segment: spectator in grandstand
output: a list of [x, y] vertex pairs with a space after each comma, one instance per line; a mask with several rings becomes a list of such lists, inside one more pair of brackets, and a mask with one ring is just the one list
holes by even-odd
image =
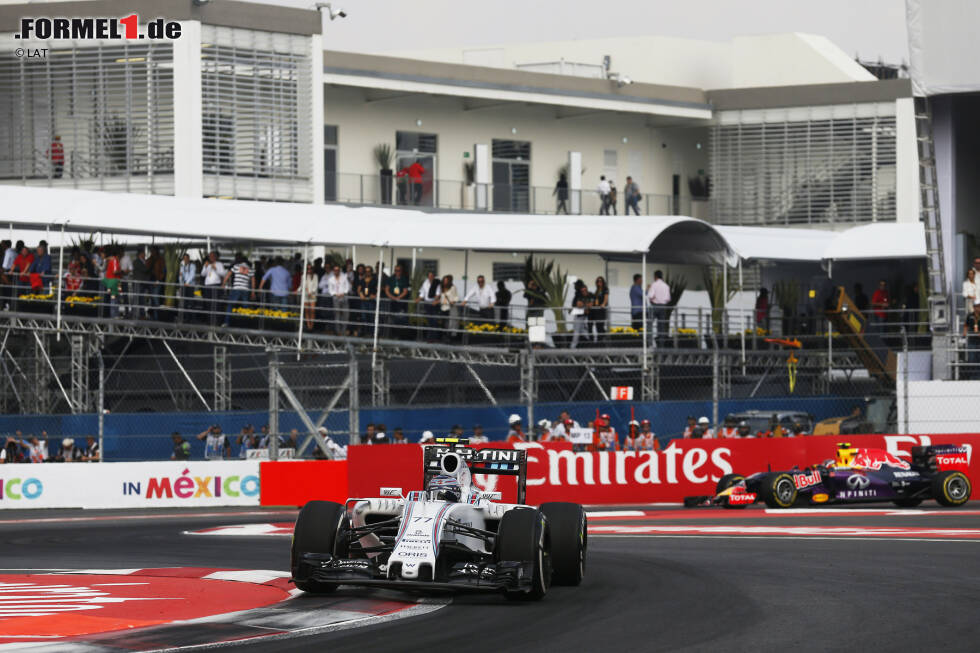
[[51, 258], [47, 251], [45, 241], [41, 241], [41, 244], [35, 249], [35, 256], [30, 266], [29, 270], [32, 292], [43, 292], [44, 287], [51, 282], [52, 267]]
[[61, 447], [57, 455], [53, 457], [52, 462], [82, 462], [82, 452], [75, 444], [74, 439], [70, 438], [64, 438], [61, 443]]
[[[407, 188], [409, 202], [419, 206], [423, 195], [423, 180], [426, 170], [419, 159], [415, 159], [413, 163], [405, 166], [396, 173], [396, 177], [401, 180], [408, 179], [408, 184]], [[404, 194], [400, 191], [401, 199], [404, 200]], [[399, 189], [403, 188], [400, 184]]]
[[181, 436], [179, 432], [173, 432], [171, 436], [173, 443], [173, 451], [171, 457], [172, 460], [189, 460], [191, 453], [191, 445]]
[[95, 436], [89, 435], [86, 438], [86, 445], [84, 451], [81, 452], [81, 462], [101, 462], [101, 454], [98, 440]]
[[23, 457], [20, 451], [18, 440], [12, 437], [7, 437], [5, 441], [2, 449], [0, 449], [0, 462], [7, 463], [17, 463], [22, 461]]
[[42, 440], [35, 436], [31, 435], [26, 440], [17, 438], [8, 438], [8, 444], [12, 442], [22, 448], [25, 453], [24, 457], [26, 462], [35, 463], [42, 463], [48, 460], [47, 440]]
[[216, 424], [210, 427], [196, 436], [198, 440], [205, 440], [205, 459], [210, 460], [219, 460], [231, 457], [231, 453], [230, 444], [227, 437], [223, 434], [220, 426]]
[[631, 176], [627, 176], [624, 190], [625, 204], [624, 215], [628, 215], [631, 208], [636, 216], [640, 216], [638, 207], [639, 203], [642, 198], [638, 184], [633, 180]]
[[435, 436], [431, 430], [424, 430], [420, 438], [419, 444], [435, 443]]
[[563, 410], [552, 424], [552, 435], [554, 439], [570, 439], [570, 429], [580, 427], [579, 423], [571, 418], [568, 412]]
[[668, 322], [671, 298], [670, 286], [664, 281], [662, 270], [654, 270], [654, 280], [648, 291], [648, 296], [652, 309], [652, 318], [656, 323], [657, 327], [656, 340], [658, 347], [664, 347], [668, 344], [669, 327]]
[[963, 329], [963, 334], [967, 340], [967, 361], [972, 368], [968, 371], [969, 378], [980, 378], [980, 303], [974, 303], [972, 312], [966, 318]]
[[288, 305], [292, 282], [292, 276], [285, 266], [282, 257], [277, 257], [273, 262], [273, 266], [268, 269], [263, 276], [258, 289], [263, 290], [268, 282], [270, 295], [268, 296], [269, 300], [273, 307], [285, 310]]
[[527, 442], [527, 437], [523, 431], [520, 415], [515, 414], [511, 414], [508, 420], [509, 430], [507, 435], [506, 442], [510, 443], [517, 442]]
[[769, 291], [765, 288], [760, 288], [755, 304], [755, 319], [756, 327], [768, 331], [769, 317]]
[[417, 303], [421, 302], [423, 307], [423, 313], [425, 317], [428, 328], [425, 336], [426, 340], [431, 342], [437, 339], [438, 335], [439, 308], [441, 295], [441, 281], [435, 278], [435, 272], [429, 271], [420, 288], [419, 293], [415, 300]]
[[410, 295], [411, 285], [402, 265], [398, 264], [394, 268], [393, 274], [389, 275], [383, 285], [383, 308], [386, 312], [391, 326], [389, 333], [391, 337], [399, 338], [404, 337], [404, 327], [407, 323], [407, 301]]
[[642, 327], [644, 292], [642, 286], [642, 274], [633, 274], [633, 283], [630, 287], [629, 292], [630, 299], [631, 325], [635, 331], [640, 332]]
[[739, 438], [752, 438], [756, 437], [751, 433], [750, 427], [747, 421], [743, 420], [738, 423], [737, 428], [737, 434]]
[[116, 248], [112, 247], [109, 252], [103, 274], [102, 283], [106, 290], [108, 296], [109, 312], [110, 317], [114, 318], [120, 315], [121, 290], [122, 276], [121, 265], [118, 257]]
[[341, 446], [330, 437], [325, 427], [319, 427], [318, 432], [330, 454], [325, 454], [319, 446], [314, 446], [313, 451], [313, 457], [319, 459], [328, 458], [326, 459], [342, 460], [347, 458], [347, 446]]
[[576, 289], [570, 312], [573, 323], [573, 333], [570, 348], [574, 349], [577, 348], [579, 340], [586, 334], [586, 328], [590, 307], [593, 302], [593, 297], [585, 284], [579, 281], [576, 285]]
[[351, 324], [350, 333], [353, 336], [359, 336], [361, 332], [361, 325], [364, 320], [362, 313], [362, 303], [360, 297], [360, 290], [363, 284], [365, 269], [364, 264], [358, 264], [349, 279], [350, 285], [350, 296], [349, 300], [350, 320]]
[[292, 448], [297, 454], [299, 447], [299, 442], [298, 438], [299, 434], [298, 429], [293, 428], [288, 435], [284, 439], [282, 444], [283, 448]]
[[489, 442], [488, 437], [484, 433], [483, 427], [479, 424], [475, 424], [473, 427], [473, 434], [470, 438], [470, 442], [473, 444], [481, 444]]
[[34, 259], [34, 257], [27, 247], [22, 245], [20, 249], [20, 253], [16, 256], [13, 265], [13, 269], [16, 276], [16, 281], [17, 287], [15, 291], [17, 295], [28, 292], [30, 285], [29, 271]]
[[728, 439], [737, 437], [737, 427], [734, 415], [729, 414], [725, 417], [723, 426], [719, 430], [719, 438], [724, 438]]
[[203, 291], [205, 309], [208, 313], [208, 320], [211, 325], [216, 324], [216, 319], [221, 286], [226, 273], [223, 263], [219, 260], [217, 251], [213, 251], [208, 254], [206, 262], [202, 265]]
[[375, 427], [375, 433], [373, 441], [374, 444], [390, 444], [390, 439], [387, 434], [386, 424], [382, 423], [378, 423]]
[[887, 318], [887, 311], [890, 306], [890, 298], [887, 283], [883, 278], [878, 282], [878, 287], [874, 292], [871, 299], [872, 319], [868, 321], [874, 325], [874, 331], [882, 332], [884, 330]]
[[527, 281], [523, 291], [527, 304], [527, 310], [526, 314], [528, 318], [538, 318], [543, 317], [546, 304], [545, 299], [536, 280], [532, 278]]
[[504, 327], [509, 325], [510, 318], [509, 309], [512, 298], [512, 292], [508, 290], [504, 281], [498, 281], [495, 296], [495, 307], [497, 311], [497, 323]]
[[640, 422], [640, 432], [637, 438], [637, 450], [644, 451], [660, 451], [660, 444], [654, 433], [652, 432], [650, 420], [645, 419]]
[[314, 327], [319, 280], [315, 272], [312, 264], [307, 263], [299, 291], [305, 322], [306, 329], [312, 331]]
[[260, 448], [258, 436], [255, 433], [254, 427], [250, 424], [246, 424], [242, 428], [237, 440], [239, 447], [239, 458], [245, 459], [248, 455], [248, 450]]
[[366, 425], [364, 435], [362, 439], [362, 444], [373, 444], [376, 434], [375, 427], [375, 423], [370, 423]]
[[967, 278], [963, 281], [962, 288], [962, 295], [965, 301], [965, 315], [970, 315], [973, 311], [973, 305], [977, 303], [978, 292], [977, 294], [978, 287], [976, 281], [976, 270], [972, 268], [967, 270]]
[[609, 188], [610, 186], [608, 197], [609, 200], [607, 212], [611, 211], [612, 215], [618, 215], [618, 192], [614, 181], [610, 178], [609, 183]]
[[594, 341], [597, 342], [604, 337], [607, 330], [609, 295], [609, 291], [605, 280], [603, 276], [598, 276], [595, 282], [595, 289], [592, 295], [592, 302], [588, 312], [588, 327], [587, 332], [589, 336], [593, 336]]
[[180, 285], [180, 311], [179, 316], [183, 321], [185, 311], [193, 311], [196, 306], [194, 293], [196, 289], [197, 269], [196, 264], [192, 262], [189, 254], [184, 253], [179, 267], [178, 282]]
[[441, 284], [441, 292], [439, 300], [440, 304], [440, 311], [442, 318], [441, 328], [443, 329], [443, 334], [442, 338], [444, 342], [448, 342], [453, 338], [458, 322], [457, 305], [459, 301], [459, 294], [457, 289], [454, 284], [452, 275], [447, 275], [443, 277]]
[[264, 448], [268, 447], [269, 439], [270, 437], [268, 424], [264, 424], [260, 429], [259, 438], [259, 447]]
[[392, 444], [406, 444], [407, 442], [402, 427], [395, 427], [393, 430], [392, 440]]
[[254, 274], [245, 256], [241, 253], [236, 253], [232, 267], [225, 274], [222, 280], [222, 288], [230, 288], [224, 320], [222, 326], [227, 327], [234, 308], [247, 307], [247, 301], [255, 299], [255, 279]]
[[568, 201], [568, 184], [565, 173], [561, 171], [557, 182], [553, 191], [553, 194], [556, 198], [557, 203], [556, 208], [556, 215], [562, 213], [568, 214], [567, 199]]
[[610, 197], [609, 199], [610, 189], [610, 184], [606, 179], [604, 175], [601, 175], [597, 190], [600, 202], [600, 206], [599, 215], [608, 215], [609, 211]]
[[350, 290], [350, 283], [346, 274], [342, 273], [340, 265], [334, 265], [329, 273], [323, 275], [319, 286], [320, 290], [326, 297], [332, 309], [333, 325], [333, 334], [343, 336], [349, 334], [348, 323], [349, 318], [348, 307], [348, 297]]
[[686, 419], [687, 423], [684, 429], [682, 434], [682, 438], [687, 439], [692, 437], [694, 429], [697, 427], [697, 421], [695, 417], [689, 414]]
[[373, 316], [376, 309], [378, 286], [378, 281], [375, 277], [373, 268], [366, 265], [364, 277], [358, 289], [361, 307], [361, 318], [363, 323], [364, 335], [368, 337], [373, 337], [374, 328], [373, 325]]
[[469, 308], [476, 311], [480, 320], [485, 323], [492, 322], [493, 318], [493, 311], [495, 300], [495, 292], [486, 284], [484, 275], [477, 276], [477, 285], [468, 291], [460, 305], [465, 308], [469, 302], [473, 301], [476, 305]]

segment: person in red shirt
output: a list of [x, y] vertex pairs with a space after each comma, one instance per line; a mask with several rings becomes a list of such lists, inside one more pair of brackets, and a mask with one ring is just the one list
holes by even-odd
[[106, 263], [104, 275], [102, 282], [109, 295], [110, 313], [110, 317], [118, 317], [119, 313], [119, 289], [120, 279], [122, 275], [120, 265], [118, 254], [115, 248], [111, 248]]
[[604, 416], [596, 419], [594, 423], [597, 435], [596, 448], [597, 451], [615, 451], [619, 449], [617, 436], [615, 431]]
[[410, 195], [414, 204], [419, 205], [421, 201], [423, 189], [423, 176], [426, 172], [425, 168], [421, 165], [420, 160], [416, 159], [413, 163], [400, 169], [396, 176], [400, 178], [408, 177], [410, 184]]
[[23, 246], [20, 250], [20, 252], [15, 258], [11, 270], [11, 275], [15, 280], [17, 288], [14, 292], [14, 305], [22, 292], [27, 292], [30, 287], [30, 276], [29, 271], [34, 259], [33, 255], [27, 247]]
[[887, 313], [890, 303], [890, 298], [886, 281], [883, 279], [879, 281], [878, 287], [874, 292], [872, 296], [871, 304], [873, 320], [878, 326], [878, 331], [882, 330], [887, 318]]
[[72, 295], [81, 289], [82, 285], [83, 279], [80, 263], [77, 261], [73, 261], [69, 263], [68, 270], [64, 278], [64, 289], [68, 294]]
[[52, 164], [53, 174], [53, 178], [62, 178], [65, 160], [64, 147], [61, 141], [60, 135], [55, 135], [48, 152]]
[[527, 438], [522, 429], [521, 420], [520, 416], [516, 414], [512, 414], [509, 418], [509, 431], [506, 440], [507, 443], [522, 442], [526, 442]]

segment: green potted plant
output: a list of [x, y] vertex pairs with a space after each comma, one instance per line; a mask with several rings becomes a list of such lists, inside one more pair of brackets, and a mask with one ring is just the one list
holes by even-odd
[[547, 261], [528, 256], [525, 260], [523, 279], [526, 289], [529, 281], [533, 279], [538, 286], [538, 290], [526, 290], [524, 294], [533, 296], [543, 302], [545, 307], [553, 311], [556, 327], [556, 340], [564, 339], [566, 334], [565, 323], [565, 311], [568, 276], [553, 260]]
[[724, 308], [737, 292], [737, 279], [733, 279], [733, 275], [728, 275], [727, 288], [725, 287], [723, 270], [719, 267], [710, 266], [703, 270], [703, 283], [708, 294], [711, 307], [711, 317], [712, 333], [722, 339], [718, 344], [724, 346], [725, 331], [724, 318]]
[[382, 204], [392, 204], [393, 172], [391, 166], [394, 159], [394, 153], [391, 145], [387, 143], [383, 143], [375, 146], [373, 152], [376, 163], [379, 167], [380, 171], [380, 198]]
[[476, 166], [475, 161], [469, 160], [463, 161], [463, 172], [464, 182], [461, 187], [461, 205], [464, 210], [472, 210], [475, 206], [475, 180]]

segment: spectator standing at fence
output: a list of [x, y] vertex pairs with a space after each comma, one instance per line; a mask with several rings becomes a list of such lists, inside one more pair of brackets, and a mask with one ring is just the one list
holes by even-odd
[[42, 463], [48, 460], [47, 442], [42, 440], [35, 436], [31, 435], [25, 440], [12, 438], [8, 438], [8, 442], [16, 442], [26, 453], [27, 462], [34, 463]]
[[222, 282], [226, 273], [225, 267], [219, 259], [217, 251], [213, 251], [208, 254], [206, 262], [202, 265], [203, 291], [206, 309], [209, 316], [208, 320], [211, 325], [215, 325], [218, 308], [219, 295]]
[[83, 462], [101, 462], [101, 454], [98, 439], [91, 435], [87, 435], [86, 438], [86, 447], [82, 455], [81, 460]]
[[726, 415], [723, 426], [719, 428], [719, 438], [728, 439], [737, 437], [737, 426], [733, 415]]
[[645, 419], [640, 422], [640, 432], [638, 436], [637, 450], [641, 451], [660, 451], [660, 444], [652, 430], [650, 420]]
[[146, 306], [148, 302], [148, 294], [150, 291], [150, 285], [151, 273], [147, 263], [146, 255], [144, 250], [141, 248], [137, 251], [136, 258], [132, 264], [132, 285], [131, 292], [133, 297], [131, 301], [134, 312], [132, 316], [135, 320], [141, 317], [146, 317]]
[[30, 276], [29, 271], [34, 259], [34, 255], [29, 250], [26, 246], [22, 246], [18, 255], [14, 261], [14, 268], [16, 275], [16, 280], [18, 288], [15, 290], [16, 296], [23, 292], [27, 292], [30, 287]]
[[505, 282], [501, 280], [497, 282], [497, 289], [495, 295], [494, 305], [497, 312], [497, 323], [502, 327], [508, 326], [510, 318], [509, 309], [512, 299], [512, 293], [506, 286]]
[[349, 316], [348, 309], [348, 295], [350, 291], [350, 283], [346, 274], [342, 272], [339, 265], [334, 265], [330, 273], [324, 275], [320, 283], [320, 287], [331, 300], [333, 315], [333, 332], [340, 337], [348, 334], [348, 325]]
[[707, 439], [712, 439], [716, 436], [710, 426], [710, 421], [705, 415], [699, 418], [692, 437]]
[[299, 291], [307, 330], [312, 331], [314, 327], [318, 286], [319, 281], [317, 277], [312, 264], [307, 263], [306, 268]]
[[737, 428], [737, 437], [742, 438], [754, 438], [755, 436], [751, 433], [750, 426], [748, 422], [743, 420], [738, 423]]
[[877, 331], [884, 331], [885, 324], [887, 319], [887, 311], [890, 305], [890, 297], [886, 281], [883, 279], [879, 281], [878, 287], [873, 294], [871, 300], [871, 304], [873, 319]]
[[441, 281], [435, 278], [435, 272], [429, 271], [420, 288], [416, 301], [422, 303], [428, 329], [425, 337], [430, 342], [435, 340], [439, 336], [437, 331], [439, 319], [441, 291]]
[[767, 288], [760, 288], [755, 304], [755, 319], [756, 327], [761, 329], [768, 330], [769, 302], [769, 294]]
[[523, 291], [527, 304], [527, 318], [539, 318], [544, 316], [545, 301], [542, 296], [540, 288], [535, 279], [532, 278], [527, 281]]
[[181, 317], [183, 318], [184, 311], [190, 311], [196, 303], [194, 293], [196, 288], [197, 268], [196, 264], [192, 262], [189, 254], [184, 253], [179, 267], [178, 276], [178, 283], [180, 284], [181, 308]]
[[196, 439], [205, 441], [205, 459], [210, 460], [219, 460], [231, 457], [231, 453], [230, 444], [227, 437], [223, 434], [220, 425], [213, 425], [198, 435]]
[[591, 335], [595, 332], [594, 341], [598, 342], [604, 338], [607, 330], [609, 297], [609, 291], [605, 280], [603, 276], [598, 276], [595, 282], [595, 289], [592, 294], [593, 300], [588, 312], [588, 334]]
[[614, 181], [610, 179], [609, 182], [608, 206], [607, 215], [610, 210], [612, 215], [618, 215], [618, 192]]
[[976, 281], [976, 272], [973, 268], [967, 269], [967, 276], [962, 285], [962, 293], [965, 303], [965, 314], [970, 315], [973, 311], [973, 305], [977, 303], [978, 292], [978, 287]]
[[361, 332], [361, 325], [364, 320], [362, 313], [362, 303], [360, 297], [360, 290], [364, 282], [365, 265], [360, 264], [355, 267], [354, 273], [350, 279], [351, 287], [349, 303], [350, 309], [351, 331], [351, 335], [355, 336], [359, 336]]
[[108, 297], [109, 309], [109, 314], [111, 318], [117, 318], [120, 314], [120, 310], [121, 294], [120, 290], [122, 274], [120, 262], [115, 248], [111, 248], [108, 256], [103, 274], [102, 283], [105, 288]]
[[509, 429], [506, 439], [506, 443], [527, 442], [527, 437], [523, 431], [521, 416], [515, 414], [511, 414], [508, 420]]
[[404, 432], [402, 427], [395, 427], [393, 431], [392, 444], [407, 444], [408, 442], [405, 437]]
[[435, 438], [434, 433], [430, 430], [425, 430], [421, 435], [419, 442], [419, 444], [431, 444], [435, 442]]
[[633, 283], [630, 287], [629, 291], [631, 319], [631, 325], [634, 331], [641, 333], [643, 326], [643, 313], [644, 291], [642, 285], [642, 274], [633, 274]]
[[466, 306], [468, 302], [473, 302], [477, 304], [475, 308], [480, 318], [485, 323], [493, 321], [493, 310], [496, 297], [494, 291], [486, 284], [484, 275], [477, 276], [477, 285], [468, 292], [462, 301], [461, 306]]
[[181, 433], [174, 431], [171, 436], [173, 444], [173, 449], [171, 457], [172, 460], [189, 460], [191, 455], [191, 445], [179, 434]]
[[573, 334], [570, 346], [573, 349], [577, 348], [579, 341], [586, 333], [586, 328], [590, 307], [593, 301], [593, 297], [589, 292], [588, 288], [583, 282], [576, 286], [576, 291], [570, 312], [573, 322]]
[[967, 340], [967, 361], [971, 367], [968, 371], [968, 378], [980, 378], [980, 344], [980, 303], [974, 303], [972, 312], [966, 317], [963, 329], [963, 334]]
[[238, 253], [235, 257], [233, 265], [226, 273], [222, 281], [222, 288], [230, 288], [224, 320], [222, 326], [227, 327], [234, 308], [241, 307], [246, 307], [249, 299], [255, 300], [255, 279], [254, 274], [244, 254]]
[[671, 298], [670, 286], [664, 281], [662, 271], [658, 269], [654, 273], [654, 280], [649, 289], [648, 296], [652, 308], [653, 318], [657, 325], [656, 341], [659, 348], [667, 345], [669, 328], [668, 323]]
[[53, 459], [54, 462], [81, 462], [83, 454], [79, 447], [77, 447], [73, 438], [64, 438], [61, 443], [61, 447], [57, 455]]
[[553, 422], [552, 429], [552, 434], [553, 438], [558, 438], [571, 439], [571, 428], [580, 428], [579, 423], [571, 418], [568, 412], [564, 410], [560, 412], [558, 419]]
[[157, 309], [162, 303], [166, 278], [166, 263], [158, 247], [153, 246], [150, 251], [150, 255], [147, 260], [147, 265], [150, 271], [151, 281], [151, 297], [152, 315], [154, 319], [158, 319], [158, 313]]
[[689, 414], [686, 419], [687, 423], [684, 429], [682, 434], [682, 438], [687, 439], [691, 438], [695, 429], [697, 428], [697, 421], [695, 417]]
[[563, 172], [559, 174], [559, 178], [553, 191], [553, 196], [555, 196], [557, 201], [556, 210], [556, 215], [561, 213], [568, 214], [567, 199], [568, 201], [568, 184], [566, 174]]
[[610, 184], [603, 174], [600, 179], [597, 189], [600, 202], [600, 208], [599, 215], [609, 215], [609, 204]]
[[365, 331], [364, 335], [368, 337], [373, 337], [374, 330], [373, 321], [373, 314], [377, 307], [378, 282], [374, 275], [373, 267], [366, 265], [364, 277], [359, 287], [359, 293], [361, 308], [361, 315]]
[[389, 336], [399, 338], [404, 337], [404, 328], [407, 323], [407, 303], [411, 285], [402, 265], [396, 264], [393, 273], [385, 279], [383, 290], [389, 316], [389, 321], [393, 325]]
[[628, 427], [628, 431], [623, 440], [622, 447], [622, 451], [636, 451], [638, 447], [639, 429], [639, 422], [634, 419], [629, 422]]
[[45, 241], [41, 241], [42, 243], [35, 249], [35, 256], [29, 269], [32, 292], [39, 292], [43, 293], [46, 285], [50, 282], [51, 278], [52, 267], [51, 258], [47, 251]]
[[626, 184], [624, 188], [625, 206], [624, 215], [629, 215], [630, 209], [632, 209], [635, 215], [640, 216], [638, 207], [639, 203], [642, 198], [638, 184], [633, 179], [630, 175], [626, 179]]
[[455, 338], [459, 325], [459, 294], [458, 289], [455, 285], [453, 275], [446, 275], [443, 279], [441, 286], [442, 290], [440, 301], [440, 308], [443, 318], [443, 322], [444, 334], [443, 339], [447, 342]]
[[270, 295], [268, 296], [272, 306], [284, 311], [288, 306], [292, 283], [292, 276], [285, 266], [282, 258], [278, 257], [273, 261], [273, 265], [264, 274], [259, 287], [260, 290], [264, 289], [268, 282]]
[[238, 437], [239, 453], [239, 458], [244, 459], [248, 459], [248, 451], [260, 448], [260, 444], [259, 439], [251, 424], [246, 424], [242, 429]]
[[484, 433], [483, 427], [479, 424], [475, 424], [473, 427], [473, 433], [469, 440], [471, 444], [482, 444], [490, 442], [488, 438]]

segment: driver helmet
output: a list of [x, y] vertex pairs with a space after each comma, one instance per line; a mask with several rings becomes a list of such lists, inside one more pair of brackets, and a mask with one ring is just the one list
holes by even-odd
[[461, 490], [459, 482], [455, 477], [443, 474], [439, 474], [430, 479], [426, 488], [432, 499], [453, 502], [459, 502], [461, 497]]
[[836, 465], [842, 467], [851, 467], [858, 451], [857, 449], [852, 447], [850, 443], [839, 443], [837, 447]]

